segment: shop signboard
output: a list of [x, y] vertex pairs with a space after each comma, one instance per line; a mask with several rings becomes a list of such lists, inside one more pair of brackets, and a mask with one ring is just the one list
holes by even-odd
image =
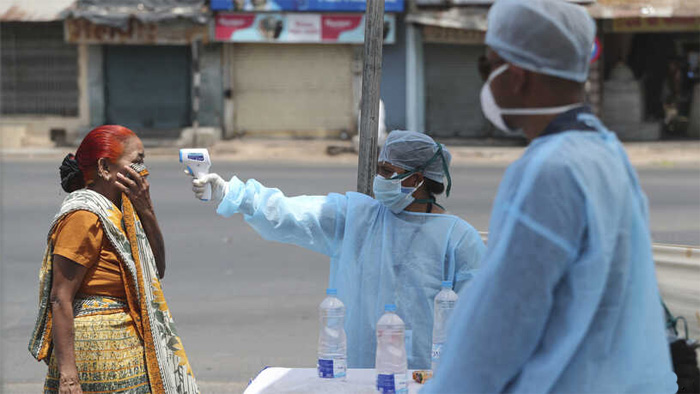
[[[366, 8], [367, 0], [211, 0], [211, 9], [214, 11], [229, 11], [244, 12], [248, 11], [259, 12], [364, 12]], [[385, 12], [404, 12], [404, 0], [385, 0]]]
[[432, 43], [453, 44], [460, 44], [483, 45], [486, 31], [448, 28], [427, 25], [422, 28], [424, 42]]
[[617, 18], [612, 21], [613, 31], [630, 33], [635, 32], [696, 32], [700, 31], [700, 17], [670, 17], [666, 18], [652, 17], [639, 17], [635, 18]]
[[[215, 20], [215, 41], [253, 43], [257, 42], [272, 43], [319, 43], [360, 44], [364, 43], [364, 14], [350, 13], [319, 14], [311, 13], [283, 14], [279, 13], [218, 13]], [[384, 43], [391, 44], [395, 42], [396, 28], [395, 16], [387, 13], [384, 17]]]
[[64, 35], [66, 42], [73, 44], [123, 44], [148, 45], [152, 44], [165, 45], [174, 45], [189, 44], [197, 40], [207, 42], [210, 38], [210, 31], [209, 26], [186, 21], [176, 24], [160, 24], [153, 22], [142, 22], [132, 17], [125, 28], [96, 24], [86, 19], [77, 19], [69, 18], [64, 21]]

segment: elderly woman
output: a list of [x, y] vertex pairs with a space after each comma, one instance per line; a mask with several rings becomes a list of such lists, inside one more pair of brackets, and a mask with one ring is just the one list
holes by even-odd
[[82, 142], [75, 155], [67, 155], [61, 167], [62, 188], [69, 193], [52, 223], [48, 238], [48, 245], [40, 275], [40, 303], [36, 326], [29, 345], [30, 352], [38, 360], [45, 360], [49, 365], [44, 391], [50, 393], [196, 393], [198, 389], [181, 342], [163, 295], [160, 282], [165, 270], [164, 243], [151, 201], [144, 162], [144, 148], [139, 138], [129, 129], [119, 126], [101, 126], [91, 131]]
[[397, 312], [406, 323], [408, 366], [413, 369], [430, 368], [433, 313], [433, 299], [440, 290], [442, 281], [452, 281], [456, 292], [463, 288], [479, 265], [485, 247], [477, 231], [465, 221], [447, 213], [435, 200], [445, 190], [444, 179], [448, 180], [447, 193], [451, 185], [448, 169], [451, 156], [445, 148], [424, 134], [406, 131], [395, 131], [390, 133], [380, 155], [378, 170], [374, 183], [374, 198], [358, 193], [287, 197], [280, 190], [267, 188], [252, 178], [245, 183], [234, 176], [228, 183], [215, 173], [193, 180], [195, 194], [201, 196], [207, 183], [212, 185], [212, 201], [219, 201], [218, 214], [227, 217], [240, 212], [249, 224], [266, 239], [298, 245], [328, 255], [331, 260], [329, 287], [336, 288], [338, 296], [347, 307], [346, 326], [348, 355], [347, 366], [354, 368], [374, 368], [376, 343], [375, 328], [385, 304], [397, 304]]

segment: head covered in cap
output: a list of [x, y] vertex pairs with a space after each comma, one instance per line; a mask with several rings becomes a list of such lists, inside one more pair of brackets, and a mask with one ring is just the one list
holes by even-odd
[[590, 58], [596, 31], [595, 23], [583, 7], [561, 0], [497, 0], [491, 8], [488, 15], [488, 29], [486, 34], [485, 43], [507, 62], [534, 72], [584, 83], [588, 76]]
[[425, 134], [411, 131], [397, 130], [393, 130], [388, 136], [384, 146], [380, 153], [379, 161], [386, 162], [406, 170], [422, 173], [424, 177], [439, 183], [443, 183], [446, 176], [448, 179], [448, 192], [449, 194], [450, 184], [449, 166], [451, 161], [451, 155], [445, 146], [436, 142], [429, 136]]

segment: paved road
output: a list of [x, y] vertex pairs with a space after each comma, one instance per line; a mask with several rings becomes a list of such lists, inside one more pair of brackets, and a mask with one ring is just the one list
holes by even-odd
[[[266, 365], [313, 367], [317, 335], [316, 307], [322, 298], [328, 275], [327, 258], [297, 247], [265, 242], [238, 217], [226, 220], [215, 216], [213, 206], [195, 201], [175, 159], [171, 162], [159, 159], [150, 162], [153, 198], [167, 244], [168, 270], [164, 283], [166, 294], [196, 374], [206, 392], [227, 392], [240, 390], [248, 379]], [[2, 203], [0, 249], [0, 381], [4, 381], [4, 392], [36, 392], [45, 373], [45, 365], [34, 362], [26, 352], [26, 344], [34, 319], [37, 290], [37, 273], [45, 245], [47, 226], [64, 196], [58, 184], [56, 162], [3, 162], [0, 169]], [[660, 169], [640, 170], [642, 182], [650, 198], [653, 237], [658, 242], [700, 245], [700, 169]], [[290, 195], [324, 193], [354, 189], [356, 172], [352, 167], [248, 165], [218, 162], [214, 169], [227, 175], [236, 170], [242, 178], [255, 177], [267, 185], [277, 185]], [[491, 202], [504, 168], [462, 168], [454, 170], [455, 187], [447, 205], [452, 212], [463, 217], [480, 230], [487, 230]]]

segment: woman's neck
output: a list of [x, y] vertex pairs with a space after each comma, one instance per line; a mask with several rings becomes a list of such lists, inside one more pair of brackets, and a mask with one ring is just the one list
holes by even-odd
[[101, 194], [107, 198], [117, 207], [121, 207], [121, 192], [113, 188], [108, 187], [100, 183], [94, 182], [86, 187], [91, 190]]

